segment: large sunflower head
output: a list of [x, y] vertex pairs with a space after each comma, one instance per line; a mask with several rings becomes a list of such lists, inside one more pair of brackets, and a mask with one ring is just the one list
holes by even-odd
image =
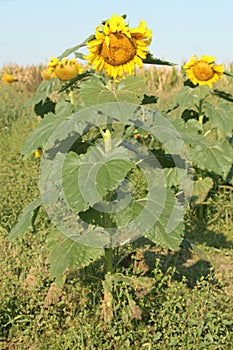
[[192, 56], [189, 62], [188, 62], [182, 67], [186, 70], [186, 74], [189, 80], [195, 85], [209, 85], [211, 88], [213, 83], [217, 81], [223, 76], [224, 70], [224, 66], [222, 65], [216, 65], [215, 62], [216, 58], [211, 56], [207, 56], [203, 55], [205, 56], [201, 56], [198, 60], [196, 56]]
[[142, 21], [137, 28], [129, 28], [122, 16], [118, 16], [115, 14], [102, 25], [96, 28], [95, 39], [90, 41], [87, 45], [89, 50], [88, 56], [86, 57], [95, 70], [100, 71], [104, 70], [106, 74], [114, 78], [122, 78], [124, 74], [133, 75], [135, 65], [141, 68], [143, 64], [142, 60], [145, 59], [148, 52], [149, 51], [147, 47], [151, 42], [152, 36], [152, 31], [148, 29], [145, 21]]
[[67, 81], [75, 77], [84, 71], [83, 67], [78, 63], [77, 63], [76, 59], [64, 59], [60, 60], [57, 58], [53, 58], [53, 56], [48, 64], [48, 68], [49, 66], [47, 73], [52, 75], [51, 76], [55, 78], [59, 78], [62, 81]]

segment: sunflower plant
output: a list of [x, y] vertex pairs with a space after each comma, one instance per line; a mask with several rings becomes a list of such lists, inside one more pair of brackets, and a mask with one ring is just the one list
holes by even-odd
[[[145, 237], [158, 245], [174, 250], [179, 248], [183, 238], [184, 225], [183, 220], [188, 205], [202, 201], [202, 187], [208, 192], [213, 187], [215, 175], [232, 184], [232, 162], [233, 96], [212, 87], [225, 73], [223, 65], [215, 65], [215, 60], [212, 56], [193, 57], [183, 67], [184, 75], [184, 85], [176, 95], [176, 104], [167, 111], [160, 111], [157, 106], [158, 96], [147, 95], [145, 81], [137, 75], [137, 69], [149, 64], [173, 66], [171, 62], [155, 58], [149, 49], [153, 33], [142, 20], [136, 28], [130, 28], [125, 15], [121, 16], [114, 14], [111, 18], [103, 21], [89, 37], [80, 44], [67, 50], [58, 57], [51, 59], [44, 74], [44, 80], [39, 86], [35, 95], [28, 103], [34, 105], [36, 114], [42, 117], [37, 127], [24, 142], [21, 153], [24, 158], [33, 155], [40, 159], [40, 179], [39, 184], [40, 196], [28, 205], [10, 235], [11, 239], [20, 236], [33, 227], [39, 208], [43, 206], [54, 225], [47, 239], [51, 268], [51, 275], [57, 278], [57, 283], [63, 284], [66, 269], [83, 267], [104, 256], [106, 277], [116, 271], [119, 247], [127, 245], [141, 237]], [[111, 278], [105, 280], [106, 301], [110, 295], [108, 290]], [[88, 49], [88, 54], [81, 53], [83, 48]], [[69, 59], [70, 54], [76, 57]]]
[[224, 78], [228, 84], [227, 77], [233, 77], [231, 73], [227, 72], [222, 64], [216, 64], [216, 58], [212, 56], [206, 56], [204, 55], [199, 58], [192, 56], [188, 62], [182, 66], [185, 79], [184, 85], [178, 92], [176, 96], [176, 107], [170, 109], [169, 114], [175, 118], [175, 122], [178, 129], [184, 131], [183, 138], [188, 148], [190, 157], [194, 168], [194, 174], [193, 191], [191, 204], [194, 206], [200, 206], [206, 199], [210, 190], [220, 184], [233, 185], [232, 174], [233, 155], [232, 150], [232, 140], [233, 122], [232, 118], [233, 108], [233, 96], [227, 92], [214, 87], [215, 83]]

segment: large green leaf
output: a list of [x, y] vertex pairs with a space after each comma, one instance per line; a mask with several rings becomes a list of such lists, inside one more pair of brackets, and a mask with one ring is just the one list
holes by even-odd
[[71, 104], [67, 102], [62, 101], [57, 104], [55, 112], [57, 114], [48, 113], [44, 119], [40, 123], [37, 129], [30, 133], [28, 137], [25, 141], [21, 149], [21, 155], [27, 157], [37, 150], [39, 147], [43, 148], [46, 143], [51, 135], [61, 123], [69, 117], [73, 113], [73, 108]]
[[207, 86], [200, 86], [193, 88], [192, 88], [188, 86], [183, 86], [178, 92], [176, 96], [176, 101], [179, 105], [180, 106], [184, 107], [189, 108], [195, 105], [199, 106], [200, 101], [204, 99], [210, 92], [210, 88]]
[[42, 201], [40, 197], [39, 197], [33, 201], [29, 204], [27, 206], [23, 211], [23, 212], [16, 225], [11, 231], [9, 235], [9, 239], [11, 240], [19, 237], [23, 235], [29, 230], [33, 229], [33, 226], [38, 213], [38, 211], [42, 203]]
[[104, 196], [110, 191], [115, 190], [120, 182], [125, 178], [129, 170], [132, 168], [133, 164], [129, 158], [131, 156], [129, 151], [122, 147], [113, 150], [105, 154], [100, 147], [93, 148], [91, 147], [85, 155], [78, 156], [75, 152], [70, 152], [65, 159], [63, 169], [63, 189], [67, 200], [71, 206], [76, 212], [85, 211], [91, 206], [103, 200]]
[[113, 92], [106, 87], [99, 79], [95, 78], [90, 78], [89, 80], [82, 82], [81, 86], [80, 87], [80, 95], [82, 99], [84, 104], [87, 106], [97, 105], [98, 104], [112, 102], [116, 102], [116, 98]]
[[209, 177], [205, 177], [205, 178], [194, 181], [193, 186], [192, 201], [195, 205], [200, 204], [204, 202], [209, 192], [212, 188], [214, 184], [213, 179]]
[[203, 128], [202, 133], [203, 131], [204, 136], [208, 142], [212, 143], [213, 142], [219, 141], [223, 141], [227, 139], [226, 133], [220, 129], [214, 126], [213, 123], [208, 120], [209, 121], [206, 121], [202, 127]]
[[227, 136], [232, 136], [233, 126], [233, 106], [228, 103], [224, 102], [217, 106], [213, 106], [213, 105], [209, 103], [205, 103], [203, 107], [203, 109], [207, 118], [209, 118], [210, 122], [215, 126], [226, 133]]
[[144, 99], [145, 83], [140, 77], [131, 76], [124, 79], [117, 85], [117, 90], [111, 89], [104, 85], [102, 81], [96, 78], [91, 78], [87, 81], [83, 82], [80, 88], [80, 95], [82, 99], [84, 104], [87, 106], [97, 105], [97, 104], [113, 102], [120, 102], [139, 103]]
[[67, 201], [74, 211], [75, 210], [78, 214], [78, 212], [88, 210], [89, 206], [85, 201], [80, 191], [80, 189], [78, 183], [78, 173], [80, 165], [80, 157], [74, 152], [69, 152], [66, 157], [63, 165], [62, 174], [62, 185], [65, 196]]
[[[190, 119], [185, 122], [182, 118], [181, 119], [179, 114], [177, 117], [178, 118], [172, 119], [170, 120], [172, 124], [176, 129], [176, 130], [180, 132], [184, 141], [186, 140], [186, 135], [190, 141], [191, 140], [193, 135], [194, 140], [193, 142], [195, 143], [197, 138], [201, 139], [205, 140], [204, 139], [200, 134], [200, 131], [202, 131], [202, 126], [200, 122], [198, 120], [194, 119]], [[192, 143], [191, 141], [186, 142], [188, 143]]]
[[59, 80], [57, 79], [52, 79], [48, 81], [46, 80], [42, 81], [38, 88], [37, 88], [35, 96], [34, 96], [30, 99], [29, 99], [25, 105], [35, 105], [41, 102], [45, 102], [46, 99], [50, 96], [52, 92], [58, 88]]
[[227, 140], [222, 141], [218, 141], [210, 143], [208, 142], [201, 142], [195, 145], [194, 147], [190, 148], [190, 154], [192, 162], [197, 165], [201, 169], [207, 170], [222, 176], [226, 179], [229, 173], [232, 166], [233, 160], [233, 155], [232, 148]]
[[153, 227], [145, 236], [156, 244], [174, 250], [178, 249], [183, 238], [183, 231], [184, 227], [183, 223], [184, 209], [181, 204], [179, 204], [175, 195], [170, 189], [167, 189], [166, 198], [164, 205], [163, 210], [156, 223]]
[[79, 184], [82, 188], [82, 190], [85, 194], [87, 201], [92, 205], [96, 203], [104, 196], [110, 191], [116, 189], [117, 185], [123, 180], [130, 169], [132, 168], [133, 164], [130, 160], [130, 156], [133, 157], [128, 150], [122, 147], [119, 147], [106, 153], [102, 153], [100, 149], [96, 148], [92, 150], [88, 154], [85, 158], [80, 165], [79, 174]]
[[125, 234], [126, 238], [136, 239], [143, 235], [159, 245], [167, 247], [171, 249], [177, 249], [182, 240], [183, 230], [183, 223], [184, 208], [177, 200], [176, 196], [170, 189], [165, 187], [161, 180], [163, 179], [163, 172], [160, 170], [155, 178], [154, 185], [150, 188], [148, 188], [148, 194], [145, 198], [133, 199], [129, 205], [121, 211], [112, 214], [112, 218], [116, 223], [116, 224], [122, 231], [122, 235], [121, 239], [123, 242], [123, 229], [125, 228]]
[[96, 177], [96, 181], [99, 194], [103, 196], [109, 191], [113, 191], [117, 186], [125, 177], [129, 171], [132, 167], [133, 164], [127, 158], [123, 160], [120, 156], [117, 160], [117, 158], [111, 160], [111, 159], [103, 164], [99, 170]]
[[82, 245], [68, 238], [62, 234], [57, 230], [52, 230], [49, 234], [47, 240], [47, 244], [49, 252], [50, 268], [50, 273], [52, 277], [56, 277], [58, 281], [61, 280], [61, 277], [68, 268], [74, 268], [79, 269], [88, 265], [93, 262], [99, 258], [104, 254], [103, 249], [90, 247], [88, 246]]
[[116, 95], [119, 102], [140, 103], [144, 98], [144, 93], [146, 89], [146, 85], [142, 78], [135, 76], [129, 76], [128, 78], [122, 79], [118, 85], [118, 88], [116, 92]]
[[187, 150], [189, 151], [189, 155], [192, 163], [201, 169], [210, 171], [222, 176], [226, 178], [231, 168], [233, 161], [233, 155], [232, 148], [227, 139], [219, 140], [213, 140], [211, 143], [205, 136], [197, 134], [198, 127], [195, 125], [196, 121], [192, 122], [193, 125], [188, 125], [191, 123], [191, 119], [186, 123], [180, 120], [176, 121], [172, 124], [179, 130], [180, 136], [187, 146]]
[[168, 187], [170, 187], [170, 188], [174, 186], [175, 187], [179, 185], [179, 179], [178, 175], [177, 170], [175, 167], [171, 167], [169, 168], [164, 168], [163, 170], [166, 177], [166, 182]]

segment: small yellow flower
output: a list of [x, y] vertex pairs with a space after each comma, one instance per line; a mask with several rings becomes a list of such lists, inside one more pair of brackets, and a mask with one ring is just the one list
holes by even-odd
[[51, 76], [55, 78], [59, 78], [62, 82], [67, 81], [75, 77], [83, 72], [84, 70], [81, 65], [77, 63], [76, 59], [69, 59], [71, 60], [65, 59], [65, 58], [60, 61], [58, 58], [53, 58], [53, 56], [48, 64], [48, 73], [52, 75]]
[[12, 74], [7, 74], [5, 73], [2, 78], [3, 82], [6, 84], [10, 84], [16, 81], [17, 81], [17, 77], [16, 79]]
[[224, 70], [224, 66], [222, 65], [216, 65], [215, 62], [215, 57], [209, 56], [201, 56], [198, 60], [196, 56], [192, 56], [189, 62], [182, 67], [186, 70], [186, 74], [189, 80], [195, 85], [209, 85], [211, 88], [213, 83], [217, 81], [223, 76]]
[[111, 76], [115, 79], [124, 77], [124, 73], [133, 76], [135, 64], [140, 68], [144, 65], [142, 60], [146, 58], [146, 56], [149, 51], [147, 47], [151, 42], [152, 38], [152, 31], [148, 29], [145, 21], [141, 21], [138, 27], [130, 29], [125, 22], [123, 17], [115, 14], [102, 25], [96, 28], [95, 39], [90, 41], [87, 45], [89, 50], [89, 54], [86, 58], [96, 71], [105, 71], [107, 75]]
[[38, 148], [34, 153], [34, 155], [37, 159], [38, 158], [42, 155], [43, 151], [42, 148]]
[[47, 81], [51, 80], [52, 76], [50, 72], [49, 73], [48, 69], [45, 69], [41, 71], [41, 77], [45, 80], [49, 80]]

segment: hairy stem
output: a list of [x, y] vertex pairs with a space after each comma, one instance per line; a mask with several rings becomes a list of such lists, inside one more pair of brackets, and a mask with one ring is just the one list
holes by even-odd
[[[111, 274], [113, 273], [113, 249], [111, 248], [105, 248], [105, 272]], [[104, 142], [105, 152], [109, 152], [111, 149], [111, 133], [109, 129], [108, 129], [104, 132], [102, 129], [101, 132]], [[106, 213], [104, 213], [105, 217], [105, 227], [107, 227], [108, 221], [108, 214]]]
[[69, 93], [70, 103], [73, 104], [74, 104], [74, 93], [72, 89]]
[[105, 271], [106, 275], [107, 273], [112, 274], [113, 272], [113, 249], [111, 248], [106, 248], [104, 249], [105, 251]]

